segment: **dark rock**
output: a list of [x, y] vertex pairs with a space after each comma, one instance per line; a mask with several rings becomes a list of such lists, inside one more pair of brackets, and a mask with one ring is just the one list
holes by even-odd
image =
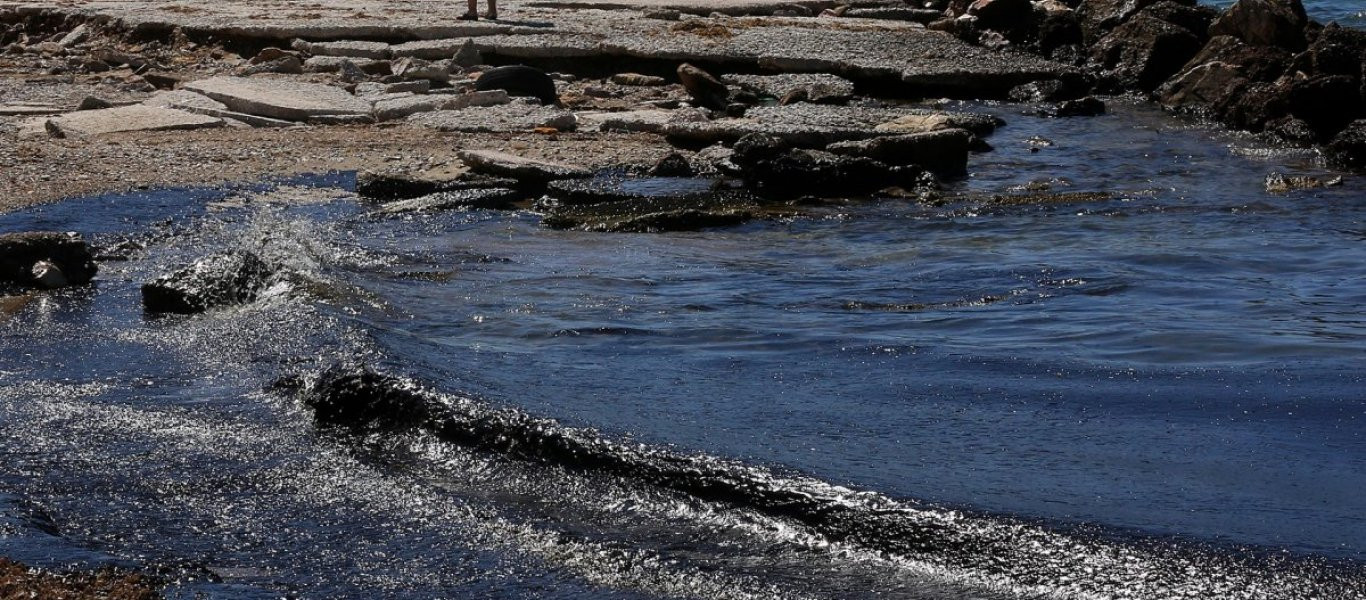
[[1366, 171], [1366, 118], [1351, 123], [1335, 136], [1325, 149], [1329, 160], [1340, 167], [1357, 171]]
[[253, 302], [260, 291], [266, 287], [273, 275], [273, 270], [257, 256], [249, 252], [232, 252], [206, 257], [190, 266], [142, 285], [143, 305], [148, 312], [188, 314], [202, 312], [215, 307]]
[[717, 110], [723, 110], [727, 107], [729, 98], [729, 90], [725, 84], [707, 72], [688, 63], [684, 63], [677, 68], [677, 74], [682, 84], [691, 97], [701, 106]]
[[570, 229], [584, 231], [629, 233], [656, 233], [668, 231], [693, 231], [703, 229], [738, 225], [766, 214], [775, 214], [763, 208], [756, 197], [747, 193], [735, 191], [709, 192], [676, 196], [649, 196], [618, 199], [611, 191], [599, 198], [609, 198], [605, 201], [585, 202], [580, 198], [578, 202], [548, 209], [543, 221], [544, 226], [556, 229]]
[[532, 67], [521, 65], [513, 65], [491, 69], [482, 73], [475, 83], [476, 90], [482, 91], [499, 89], [507, 91], [510, 96], [524, 96], [537, 98], [545, 105], [557, 105], [559, 100], [553, 79], [545, 72]]
[[1271, 82], [1277, 80], [1287, 71], [1292, 59], [1291, 53], [1277, 47], [1250, 45], [1232, 36], [1219, 36], [1211, 39], [1201, 51], [1188, 62], [1187, 68], [1216, 61], [1236, 66], [1241, 75], [1251, 81], [1262, 82]]
[[1283, 140], [1296, 144], [1304, 146], [1312, 145], [1318, 141], [1318, 134], [1309, 124], [1302, 120], [1288, 116], [1268, 122], [1264, 130]]
[[1310, 68], [1313, 73], [1323, 75], [1339, 75], [1362, 78], [1363, 69], [1366, 65], [1366, 30], [1344, 28], [1335, 23], [1330, 23], [1319, 34], [1309, 49]]
[[1077, 98], [1086, 94], [1086, 87], [1076, 80], [1042, 80], [1021, 85], [1009, 91], [1009, 99], [1018, 102], [1055, 102]]
[[1192, 32], [1204, 38], [1214, 20], [1219, 16], [1218, 10], [1208, 6], [1198, 5], [1170, 0], [1162, 0], [1145, 8], [1140, 12], [1162, 20]]
[[321, 425], [340, 427], [358, 433], [416, 426], [430, 417], [427, 399], [419, 395], [417, 387], [386, 375], [382, 375], [364, 366], [335, 366], [320, 374], [318, 378], [305, 387], [299, 398], [303, 404], [313, 410], [315, 422]]
[[523, 198], [523, 194], [513, 189], [503, 188], [478, 188], [439, 192], [415, 198], [387, 203], [377, 210], [375, 214], [392, 215], [407, 213], [440, 211], [456, 209], [509, 209], [519, 200]]
[[1359, 84], [1354, 78], [1340, 75], [1317, 76], [1291, 83], [1288, 97], [1290, 114], [1308, 123], [1318, 135], [1320, 140], [1327, 141], [1357, 118], [1362, 117], [1364, 108]]
[[1267, 123], [1285, 116], [1289, 111], [1287, 90], [1285, 85], [1276, 83], [1257, 83], [1253, 82], [1238, 89], [1237, 93], [1229, 95], [1224, 103], [1215, 106], [1215, 115], [1224, 123], [1234, 128], [1255, 132], [1263, 132]]
[[1039, 24], [1036, 32], [1035, 49], [1042, 55], [1059, 60], [1059, 50], [1082, 44], [1084, 39], [1080, 20], [1074, 10], [1064, 12], [1048, 12], [1039, 18]]
[[456, 179], [425, 177], [419, 174], [363, 172], [357, 175], [356, 192], [360, 197], [370, 200], [387, 201], [411, 199], [438, 193], [472, 189], [483, 189], [515, 186], [517, 181], [513, 179], [479, 176], [463, 177]]
[[108, 101], [94, 96], [86, 96], [77, 107], [77, 111], [90, 110], [94, 110], [111, 108], [115, 105]]
[[762, 134], [749, 134], [736, 142], [732, 162], [741, 168], [746, 184], [764, 194], [779, 197], [808, 196], [829, 197], [858, 195], [893, 186], [912, 187], [920, 182], [923, 169], [913, 166], [890, 166], [885, 163], [864, 157], [839, 155], [822, 151], [789, 148], [777, 138]]
[[1162, 104], [1168, 108], [1202, 112], [1218, 112], [1219, 108], [1227, 104], [1251, 82], [1238, 66], [1220, 61], [1211, 61], [1191, 67], [1169, 81], [1157, 93]]
[[1304, 49], [1306, 45], [1305, 29], [1308, 19], [1300, 0], [1239, 0], [1211, 25], [1209, 32], [1211, 36], [1231, 35], [1251, 44], [1273, 46], [1294, 50]]
[[1104, 102], [1096, 98], [1088, 96], [1080, 99], [1066, 101], [1059, 104], [1055, 112], [1055, 116], [1062, 117], [1097, 116], [1105, 114], [1106, 110], [1106, 106]]
[[1080, 20], [1086, 43], [1094, 43], [1143, 9], [1157, 3], [1162, 0], [1083, 0], [1076, 8], [1077, 15]]
[[690, 177], [694, 174], [692, 166], [688, 159], [682, 155], [677, 153], [672, 153], [662, 159], [649, 170], [649, 174], [656, 177]]
[[93, 258], [91, 247], [77, 234], [53, 232], [0, 233], [0, 287], [7, 285], [22, 287], [52, 287], [53, 282], [63, 285], [78, 285], [87, 283], [94, 277], [98, 268]]
[[1033, 8], [1029, 0], [976, 0], [967, 7], [967, 14], [977, 16], [979, 28], [1007, 32], [1026, 26], [1030, 23], [1032, 18]]
[[158, 89], [168, 90], [173, 89], [184, 80], [179, 76], [165, 73], [153, 72], [144, 72], [141, 75], [146, 82]]
[[953, 176], [965, 174], [970, 146], [974, 136], [970, 132], [960, 129], [947, 129], [932, 132], [873, 138], [861, 141], [841, 142], [829, 145], [826, 150], [840, 155], [863, 157], [891, 165], [916, 165], [940, 175]]
[[1151, 91], [1181, 69], [1203, 47], [1203, 39], [1195, 33], [1147, 14], [1139, 14], [1100, 39], [1091, 53], [1091, 64], [1117, 83], [1121, 88]]

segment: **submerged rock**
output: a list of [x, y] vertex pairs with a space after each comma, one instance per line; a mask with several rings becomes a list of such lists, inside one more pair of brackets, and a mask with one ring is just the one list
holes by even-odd
[[589, 197], [602, 198], [622, 198], [583, 204], [567, 204], [547, 209], [543, 222], [545, 226], [556, 229], [570, 229], [582, 231], [629, 233], [656, 233], [670, 231], [693, 231], [703, 229], [738, 225], [772, 212], [764, 209], [755, 197], [747, 193], [735, 191], [710, 192], [677, 196], [650, 196], [624, 197], [620, 191], [600, 190], [601, 194]]
[[142, 286], [143, 305], [148, 312], [188, 314], [199, 313], [215, 307], [247, 303], [255, 300], [259, 292], [267, 286], [274, 274], [273, 270], [252, 252], [239, 251], [211, 256], [200, 260], [190, 266], [159, 278]]
[[510, 187], [516, 184], [516, 180], [505, 178], [495, 178], [480, 176], [467, 177], [433, 176], [414, 173], [394, 173], [367, 171], [357, 174], [356, 193], [363, 198], [370, 200], [387, 201], [412, 199], [439, 193], [475, 189], [485, 189], [503, 187]]
[[507, 209], [515, 202], [524, 196], [515, 190], [504, 188], [485, 188], [444, 191], [414, 198], [388, 203], [376, 211], [377, 214], [388, 215], [446, 210], [461, 208]]
[[79, 234], [52, 232], [24, 232], [0, 234], [0, 287], [7, 285], [23, 287], [54, 288], [88, 283], [98, 271], [90, 246]]
[[313, 410], [315, 422], [322, 425], [334, 426], [357, 432], [414, 427], [430, 418], [427, 399], [419, 394], [417, 388], [391, 377], [379, 374], [365, 367], [336, 366], [320, 374], [317, 379], [305, 387], [298, 399]]

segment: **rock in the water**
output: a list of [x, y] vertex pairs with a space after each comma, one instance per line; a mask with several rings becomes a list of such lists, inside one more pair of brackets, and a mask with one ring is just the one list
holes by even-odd
[[689, 160], [682, 155], [677, 153], [672, 153], [659, 161], [649, 170], [649, 174], [656, 177], [690, 177], [694, 174], [692, 166]]
[[312, 117], [337, 116], [369, 116], [372, 109], [370, 103], [337, 87], [288, 80], [232, 77], [216, 77], [184, 84], [181, 88], [199, 93], [222, 103], [234, 111], [273, 118], [294, 121], [305, 121]]
[[1267, 192], [1274, 194], [1284, 194], [1295, 190], [1321, 188], [1325, 185], [1323, 181], [1315, 177], [1309, 176], [1289, 176], [1275, 171], [1266, 176], [1264, 184]]
[[677, 74], [682, 84], [692, 98], [701, 106], [718, 110], [724, 109], [728, 103], [729, 95], [729, 90], [727, 86], [709, 73], [688, 63], [684, 63], [677, 68]]
[[491, 69], [482, 73], [475, 83], [476, 90], [482, 91], [493, 90], [505, 90], [510, 96], [531, 97], [539, 99], [543, 105], [558, 105], [559, 99], [553, 79], [545, 72], [532, 67], [521, 65], [512, 65]]
[[256, 255], [248, 252], [233, 252], [206, 257], [190, 266], [142, 285], [143, 304], [147, 312], [189, 314], [203, 312], [211, 308], [253, 302], [274, 276], [273, 270]]
[[1353, 122], [1336, 135], [1326, 148], [1329, 159], [1339, 166], [1357, 171], [1366, 171], [1366, 119], [1362, 119]]
[[486, 188], [484, 189], [467, 189], [437, 192], [432, 194], [386, 204], [375, 212], [379, 214], [390, 215], [407, 213], [436, 211], [460, 208], [506, 209], [522, 197], [521, 193], [508, 188]]
[[1357, 118], [1366, 117], [1366, 103], [1360, 95], [1360, 83], [1356, 78], [1339, 75], [1315, 76], [1296, 81], [1290, 85], [1288, 100], [1289, 114], [1308, 123], [1320, 140], [1327, 141]]
[[509, 187], [516, 185], [516, 180], [503, 178], [473, 177], [465, 176], [457, 178], [424, 176], [419, 174], [399, 173], [383, 173], [367, 171], [356, 174], [356, 193], [363, 198], [370, 200], [387, 201], [412, 199], [439, 193], [464, 190]]
[[488, 150], [466, 150], [459, 152], [459, 157], [475, 172], [533, 182], [545, 182], [555, 180], [588, 177], [592, 175], [591, 171], [583, 167], [550, 161], [522, 157], [503, 152]]
[[731, 190], [712, 190], [712, 180], [677, 178], [654, 178], [642, 180], [604, 178], [598, 179], [554, 182], [547, 193], [563, 203], [547, 208], [543, 224], [549, 228], [599, 232], [654, 233], [669, 231], [687, 231], [736, 225], [767, 214], [787, 214], [791, 212], [765, 209], [753, 194]]
[[0, 233], [0, 286], [7, 284], [16, 286], [49, 288], [89, 283], [98, 270], [92, 255], [91, 247], [77, 234], [49, 232]]
[[1308, 20], [1305, 10], [1300, 0], [1239, 0], [1212, 24], [1209, 31], [1212, 36], [1230, 35], [1250, 44], [1274, 46], [1297, 51], [1306, 46], [1305, 30]]
[[972, 136], [968, 131], [960, 129], [946, 129], [938, 131], [872, 138], [868, 140], [834, 143], [825, 149], [839, 155], [864, 157], [891, 165], [916, 165], [940, 175], [952, 176], [965, 174]]
[[1106, 110], [1106, 106], [1104, 102], [1096, 98], [1088, 96], [1077, 100], [1070, 100], [1060, 103], [1055, 112], [1056, 116], [1061, 117], [1088, 116], [1097, 116], [1105, 114]]
[[762, 194], [779, 197], [811, 196], [832, 197], [860, 195], [893, 186], [914, 187], [922, 181], [923, 169], [913, 166], [892, 166], [866, 157], [837, 155], [830, 152], [791, 148], [780, 138], [762, 134], [749, 134], [735, 143], [732, 161], [741, 168], [746, 184]]
[[301, 392], [300, 401], [314, 410], [314, 419], [318, 424], [342, 427], [356, 433], [413, 426], [430, 417], [426, 399], [418, 395], [417, 388], [411, 384], [375, 372], [367, 367], [338, 366], [325, 371]]

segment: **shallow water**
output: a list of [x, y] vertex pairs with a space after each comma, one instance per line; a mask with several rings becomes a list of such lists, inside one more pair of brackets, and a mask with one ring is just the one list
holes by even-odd
[[[147, 245], [128, 262], [106, 262], [96, 288], [34, 297], [0, 325], [0, 551], [41, 565], [116, 559], [162, 568], [183, 597], [438, 597], [969, 598], [1366, 597], [1366, 438], [1362, 367], [1366, 365], [1366, 180], [1274, 197], [1261, 183], [1271, 170], [1333, 177], [1303, 152], [1277, 151], [1132, 106], [1097, 119], [1041, 120], [1008, 106], [987, 107], [1009, 120], [955, 191], [997, 191], [1046, 182], [1056, 191], [1114, 191], [1113, 201], [1028, 207], [923, 206], [901, 200], [863, 201], [804, 217], [680, 235], [592, 234], [546, 230], [534, 214], [467, 210], [376, 218], [347, 191], [347, 175], [227, 189], [161, 190], [85, 199], [0, 216], [0, 229], [76, 229], [104, 243], [130, 238]], [[281, 375], [312, 375], [342, 360], [421, 381], [435, 402], [457, 412], [496, 405], [599, 430], [623, 465], [669, 452], [691, 455], [729, 491], [730, 502], [569, 459], [540, 463], [418, 431], [354, 440], [319, 431], [295, 400], [271, 386]], [[138, 305], [138, 284], [214, 250], [251, 248], [300, 275], [255, 304], [194, 317], [148, 318]], [[776, 511], [755, 492], [767, 488], [811, 499], [815, 512]]]

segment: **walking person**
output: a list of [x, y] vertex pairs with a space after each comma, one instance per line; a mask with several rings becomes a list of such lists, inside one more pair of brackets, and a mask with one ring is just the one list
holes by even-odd
[[[466, 13], [458, 18], [461, 20], [478, 20], [477, 8], [478, 0], [467, 0], [468, 9]], [[496, 0], [488, 0], [488, 10], [484, 17], [489, 20], [497, 20], [497, 13]]]

